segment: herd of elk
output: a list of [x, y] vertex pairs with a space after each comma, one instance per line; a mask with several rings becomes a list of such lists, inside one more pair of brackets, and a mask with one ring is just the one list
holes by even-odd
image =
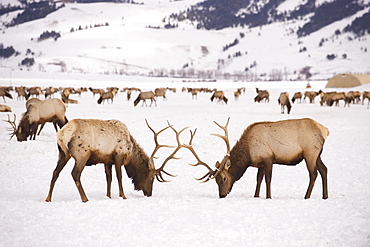
[[105, 164], [105, 169], [107, 184], [107, 196], [111, 199], [112, 166], [114, 165], [118, 182], [119, 192], [119, 196], [126, 199], [122, 185], [122, 172], [121, 167], [124, 166], [127, 174], [131, 179], [134, 186], [135, 190], [142, 190], [144, 195], [148, 197], [152, 195], [154, 177], [160, 182], [166, 182], [163, 178], [162, 172], [168, 175], [174, 176], [163, 170], [167, 162], [175, 157], [174, 156], [179, 149], [178, 147], [163, 163], [160, 168], [156, 169], [154, 163], [154, 158], [157, 151], [161, 148], [171, 146], [159, 144], [157, 139], [159, 134], [170, 127], [170, 125], [157, 132], [154, 131], [146, 121], [149, 128], [154, 134], [154, 139], [156, 146], [150, 158], [136, 141], [129, 132], [125, 124], [117, 120], [79, 119], [73, 119], [58, 132], [57, 139], [59, 154], [58, 162], [53, 174], [48, 195], [46, 201], [50, 202], [55, 183], [60, 173], [72, 156], [76, 162], [72, 171], [72, 176], [74, 180], [82, 201], [87, 202], [88, 200], [81, 183], [80, 177], [84, 167], [101, 163]]

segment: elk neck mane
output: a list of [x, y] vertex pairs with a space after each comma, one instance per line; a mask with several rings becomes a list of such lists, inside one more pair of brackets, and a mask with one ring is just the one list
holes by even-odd
[[130, 139], [133, 144], [132, 149], [132, 153], [130, 161], [125, 165], [126, 172], [129, 178], [130, 177], [131, 178], [133, 185], [134, 183], [135, 190], [141, 190], [141, 182], [147, 177], [150, 170], [149, 165], [148, 167], [149, 162], [149, 158], [142, 148], [141, 147], [131, 135], [130, 134]]
[[248, 140], [246, 137], [246, 130], [241, 137], [234, 146], [230, 152], [230, 157], [231, 165], [229, 169], [229, 173], [234, 179], [234, 181], [238, 181], [244, 174], [250, 163], [249, 149]]

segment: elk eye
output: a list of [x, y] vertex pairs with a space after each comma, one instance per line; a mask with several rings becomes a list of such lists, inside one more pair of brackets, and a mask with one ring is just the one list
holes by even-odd
[[227, 179], [225, 176], [223, 179], [224, 183]]

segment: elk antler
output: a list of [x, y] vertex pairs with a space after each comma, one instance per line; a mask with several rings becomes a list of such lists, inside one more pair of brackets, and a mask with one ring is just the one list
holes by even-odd
[[[154, 129], [153, 130], [146, 119], [145, 120], [149, 128], [154, 134], [154, 139], [156, 146], [150, 158], [152, 160], [157, 157], [154, 157], [155, 153], [162, 147], [174, 148], [173, 147], [173, 146], [166, 145], [162, 145], [158, 143], [158, 135], [165, 130], [171, 127], [170, 125], [164, 128], [158, 132], [155, 132]], [[170, 176], [175, 177], [175, 175], [173, 175], [167, 172], [163, 169], [168, 160], [172, 159], [170, 158], [177, 158], [173, 157], [178, 150], [177, 150], [167, 158], [159, 169], [156, 169], [156, 171], [155, 175], [158, 181], [161, 182], [168, 182], [163, 177], [161, 173], [162, 172]]]
[[197, 129], [194, 130], [194, 133], [191, 129], [190, 131], [190, 135], [191, 135], [190, 139], [189, 144], [181, 144], [180, 141], [179, 137], [181, 133], [182, 132], [189, 127], [184, 128], [180, 131], [179, 132], [177, 131], [170, 125], [171, 129], [173, 129], [176, 134], [176, 138], [178, 145], [178, 146], [174, 152], [173, 155], [179, 150], [179, 149], [184, 148], [188, 149], [194, 156], [197, 160], [197, 163], [195, 164], [190, 164], [191, 166], [195, 166], [202, 165], [208, 168], [210, 170], [209, 171], [206, 175], [196, 180], [202, 180], [208, 176], [208, 178], [204, 181], [202, 182], [206, 182], [212, 178], [213, 178], [216, 171], [210, 168], [207, 164], [200, 160], [200, 159], [193, 148], [193, 146], [192, 141], [195, 135]]
[[16, 122], [16, 114], [14, 114], [14, 120], [12, 121], [11, 122], [10, 117], [8, 113], [8, 120], [3, 120], [3, 121], [10, 123], [11, 127], [12, 128], [8, 128], [9, 131], [13, 131], [9, 134], [11, 136], [9, 140], [11, 140], [16, 133], [17, 128], [16, 125], [15, 120]]
[[[216, 136], [217, 136], [221, 138], [225, 141], [227, 149], [227, 151], [226, 156], [230, 157], [230, 145], [228, 135], [228, 130], [227, 128], [229, 123], [230, 117], [229, 117], [225, 125], [226, 126], [222, 126], [215, 121], [213, 122], [222, 129], [224, 130], [225, 134], [224, 136], [217, 134], [210, 134]], [[216, 177], [223, 169], [225, 165], [226, 161], [225, 157], [221, 163], [221, 165], [217, 168], [217, 172], [215, 173], [213, 177]]]

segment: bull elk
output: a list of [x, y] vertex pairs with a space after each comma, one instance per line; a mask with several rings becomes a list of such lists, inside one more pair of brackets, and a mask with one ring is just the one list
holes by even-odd
[[257, 184], [254, 197], [259, 197], [261, 183], [264, 176], [266, 184], [266, 198], [271, 198], [271, 181], [273, 164], [294, 165], [299, 164], [304, 158], [309, 174], [310, 180], [305, 199], [309, 199], [319, 170], [322, 179], [323, 195], [323, 199], [328, 199], [327, 176], [327, 168], [322, 161], [320, 156], [322, 152], [324, 143], [329, 134], [329, 130], [318, 122], [308, 118], [302, 119], [286, 120], [275, 122], [259, 122], [252, 124], [244, 130], [243, 134], [231, 150], [228, 137], [228, 130], [229, 118], [226, 125], [222, 126], [215, 122], [224, 131], [226, 135], [212, 134], [219, 137], [225, 141], [227, 148], [227, 153], [221, 161], [216, 163], [216, 169], [214, 170], [205, 163], [200, 160], [191, 145], [187, 147], [194, 155], [198, 162], [192, 166], [203, 165], [208, 168], [209, 172], [199, 179], [206, 182], [211, 179], [215, 179], [219, 189], [219, 197], [224, 199], [230, 192], [234, 183], [242, 177], [248, 167], [252, 166], [258, 168], [257, 179]]
[[291, 114], [290, 113], [292, 106], [289, 99], [289, 94], [286, 92], [282, 92], [279, 97], [278, 102], [281, 106], [281, 112], [283, 115], [285, 107], [287, 108], [287, 114]]
[[155, 94], [151, 91], [146, 91], [148, 92], [143, 92], [139, 93], [138, 97], [136, 98], [134, 102], [134, 106], [138, 106], [137, 105], [141, 100], [143, 101], [142, 106], [143, 106], [144, 102], [147, 107], [147, 105], [146, 100], [148, 99], [152, 100], [151, 101], [150, 107], [152, 104], [154, 100], [155, 106], [157, 106], [156, 103]]
[[119, 196], [126, 200], [122, 185], [122, 174], [121, 167], [124, 166], [127, 174], [131, 179], [136, 190], [142, 190], [145, 196], [151, 197], [153, 186], [155, 176], [159, 182], [166, 182], [162, 176], [162, 172], [170, 176], [174, 176], [163, 170], [165, 165], [170, 159], [176, 159], [174, 156], [179, 149], [178, 148], [165, 160], [160, 168], [155, 169], [154, 162], [154, 156], [159, 149], [163, 147], [171, 147], [166, 145], [160, 145], [157, 139], [158, 135], [171, 126], [164, 127], [160, 132], [155, 132], [146, 121], [148, 127], [154, 134], [154, 140], [156, 145], [150, 158], [139, 145], [129, 132], [125, 124], [117, 120], [78, 119], [74, 119], [64, 126], [57, 136], [57, 142], [59, 153], [59, 158], [51, 180], [50, 189], [46, 201], [50, 202], [54, 186], [59, 174], [72, 156], [75, 160], [75, 164], [72, 172], [72, 176], [74, 180], [82, 201], [87, 203], [88, 199], [84, 191], [80, 180], [81, 174], [85, 166], [94, 165], [98, 163], [104, 163], [107, 183], [107, 196], [111, 199], [112, 166], [114, 163], [119, 189]]
[[27, 109], [23, 114], [18, 126], [16, 126], [15, 119], [11, 122], [9, 115], [7, 122], [11, 123], [12, 131], [10, 134], [12, 138], [15, 134], [18, 141], [26, 141], [29, 136], [31, 140], [35, 140], [37, 131], [38, 125], [43, 125], [47, 122], [52, 122], [57, 124], [61, 129], [68, 121], [65, 115], [66, 107], [64, 103], [59, 99], [54, 98], [52, 99], [41, 100], [37, 99], [30, 99], [31, 103], [30, 102], [26, 103]]

